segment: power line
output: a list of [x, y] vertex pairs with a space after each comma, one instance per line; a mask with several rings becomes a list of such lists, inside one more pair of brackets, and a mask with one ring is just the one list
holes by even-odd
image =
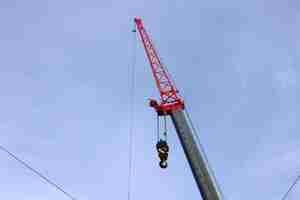
[[74, 196], [67, 192], [60, 186], [53, 181], [51, 180], [47, 177], [42, 174], [42, 173], [35, 169], [27, 163], [21, 159], [17, 157], [14, 153], [11, 152], [7, 149], [4, 146], [0, 145], [0, 150], [1, 150], [6, 153], [12, 158], [31, 171], [45, 181], [52, 186], [57, 190], [61, 192], [67, 197], [72, 200], [77, 200]]
[[281, 200], [286, 200], [289, 194], [296, 185], [300, 179], [300, 175], [299, 174], [292, 184], [288, 189], [286, 193], [284, 195]]

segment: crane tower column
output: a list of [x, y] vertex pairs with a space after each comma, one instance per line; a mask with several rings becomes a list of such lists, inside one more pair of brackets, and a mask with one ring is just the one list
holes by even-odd
[[198, 146], [193, 135], [192, 130], [190, 127], [185, 114], [181, 108], [180, 110], [176, 110], [172, 111], [170, 115], [176, 130], [178, 136], [189, 164], [191, 168], [193, 175], [203, 199], [204, 200], [220, 200], [220, 195], [214, 182], [213, 178], [209, 172], [208, 165], [204, 159], [204, 155], [199, 151]]

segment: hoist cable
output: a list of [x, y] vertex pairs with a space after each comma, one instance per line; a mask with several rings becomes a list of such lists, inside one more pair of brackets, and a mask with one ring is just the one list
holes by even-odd
[[40, 172], [31, 166], [23, 160], [18, 157], [13, 153], [11, 152], [3, 146], [1, 144], [0, 146], [0, 150], [1, 150], [6, 153], [12, 158], [29, 170], [38, 176], [46, 182], [52, 186], [57, 190], [61, 192], [67, 197], [72, 200], [76, 200], [76, 198], [65, 190], [60, 186], [58, 184], [51, 180]]
[[163, 117], [162, 127], [163, 129], [162, 134], [160, 130], [161, 127], [160, 122], [160, 118], [158, 114], [157, 116], [157, 141], [158, 141], [162, 140], [167, 141], [167, 134], [168, 136], [167, 130], [168, 132], [167, 127], [167, 117], [165, 113], [162, 117]]
[[163, 131], [164, 136], [164, 140], [167, 141], [167, 118], [165, 113], [163, 117], [164, 117], [164, 133]]
[[157, 143], [160, 139], [160, 127], [159, 120], [159, 116], [157, 113]]
[[134, 102], [135, 94], [135, 74], [136, 56], [137, 40], [136, 36], [135, 31], [131, 31], [133, 32], [132, 45], [132, 59], [129, 67], [130, 67], [129, 71], [131, 80], [130, 79], [130, 83], [129, 90], [130, 90], [129, 97], [129, 151], [128, 170], [128, 188], [127, 199], [130, 200], [131, 198], [131, 190], [132, 184], [131, 182], [133, 170], [133, 141], [134, 121], [134, 106], [135, 100]]
[[296, 185], [300, 179], [300, 175], [298, 175], [292, 184], [288, 189], [287, 191], [283, 196], [281, 200], [286, 200], [289, 194], [293, 189]]

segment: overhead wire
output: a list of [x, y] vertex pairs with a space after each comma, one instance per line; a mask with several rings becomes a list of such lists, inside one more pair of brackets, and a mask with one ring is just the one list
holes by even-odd
[[12, 158], [29, 170], [35, 174], [49, 184], [54, 187], [54, 188], [62, 193], [68, 198], [72, 200], [77, 200], [77, 198], [76, 198], [65, 190], [62, 186], [60, 186], [49, 178], [44, 175], [36, 169], [26, 162], [10, 151], [6, 148], [4, 146], [0, 145], [0, 150], [6, 153]]
[[131, 77], [129, 89], [130, 90], [129, 95], [129, 151], [128, 170], [128, 184], [127, 199], [129, 200], [131, 199], [132, 191], [132, 184], [133, 164], [133, 142], [134, 122], [134, 113], [135, 93], [135, 74], [136, 56], [137, 42], [137, 38], [135, 32], [135, 26], [133, 30], [132, 45], [132, 58], [129, 68], [130, 77]]
[[300, 175], [299, 174], [288, 189], [286, 193], [285, 193], [281, 199], [282, 200], [286, 200], [288, 196], [295, 186], [296, 186], [300, 179]]

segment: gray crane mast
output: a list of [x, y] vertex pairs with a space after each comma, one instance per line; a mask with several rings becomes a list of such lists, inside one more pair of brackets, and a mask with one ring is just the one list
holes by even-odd
[[176, 110], [171, 112], [171, 118], [177, 133], [179, 139], [184, 151], [186, 157], [190, 166], [192, 173], [197, 184], [199, 190], [203, 199], [204, 200], [221, 200], [221, 195], [219, 191], [213, 176], [210, 172], [208, 164], [205, 159], [205, 156], [202, 151], [200, 151], [195, 139], [191, 128], [189, 124], [186, 116], [183, 110]]

